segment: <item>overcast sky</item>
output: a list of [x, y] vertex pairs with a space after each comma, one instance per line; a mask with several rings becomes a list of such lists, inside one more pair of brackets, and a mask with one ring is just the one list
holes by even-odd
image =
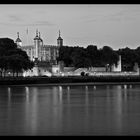
[[[140, 46], [140, 5], [130, 5], [132, 4], [127, 5], [123, 4], [122, 5], [116, 4], [117, 5], [108, 4], [110, 5], [104, 4], [84, 4], [79, 5], [77, 4], [73, 5], [69, 4], [61, 4], [63, 5], [58, 4], [54, 5], [46, 4], [33, 4], [35, 5], [28, 4], [24, 5], [16, 4], [17, 5], [10, 4], [5, 5], [1, 4], [0, 7], [0, 37], [7, 37], [11, 38], [15, 40], [17, 37], [17, 32], [20, 32], [20, 37], [24, 45], [29, 44], [33, 44], [33, 39], [35, 36], [36, 28], [41, 32], [41, 36], [44, 41], [44, 44], [56, 45], [56, 41], [58, 34], [59, 28], [61, 31], [61, 35], [64, 40], [64, 45], [70, 45], [86, 47], [91, 44], [99, 46], [98, 48], [105, 46], [103, 45], [108, 45], [115, 49], [127, 47], [134, 48]], [[26, 33], [28, 27], [28, 38]]]

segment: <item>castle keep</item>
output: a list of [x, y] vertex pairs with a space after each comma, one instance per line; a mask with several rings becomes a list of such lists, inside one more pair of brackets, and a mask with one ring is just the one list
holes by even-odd
[[17, 38], [15, 42], [16, 42], [17, 46], [26, 52], [29, 57], [31, 61], [33, 61], [37, 62], [37, 63], [33, 69], [26, 72], [24, 72], [24, 76], [34, 76], [49, 75], [53, 72], [55, 73], [59, 72], [59, 68], [57, 64], [57, 58], [59, 55], [59, 48], [63, 46], [63, 40], [60, 35], [60, 30], [59, 32], [59, 36], [57, 40], [57, 45], [46, 45], [43, 43], [43, 39], [41, 37], [40, 31], [39, 33], [37, 29], [36, 31], [36, 34], [34, 40], [34, 44], [32, 45], [25, 45], [27, 46], [22, 45], [22, 42], [20, 38], [19, 37], [19, 31], [17, 34]]

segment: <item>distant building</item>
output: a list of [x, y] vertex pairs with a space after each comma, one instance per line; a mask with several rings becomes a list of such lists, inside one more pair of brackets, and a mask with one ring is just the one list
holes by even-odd
[[[19, 48], [20, 48], [26, 52], [29, 57], [31, 61], [36, 61], [38, 62], [36, 66], [30, 71], [25, 72], [24, 75], [25, 76], [35, 76], [44, 75], [48, 75], [48, 73], [54, 72], [56, 68], [57, 62], [57, 58], [59, 55], [59, 48], [63, 46], [63, 40], [60, 35], [60, 30], [59, 32], [59, 36], [57, 40], [57, 45], [46, 45], [43, 43], [43, 39], [41, 37], [40, 31], [39, 33], [37, 29], [36, 31], [36, 35], [34, 39], [34, 44], [32, 45], [25, 45], [27, 46], [22, 45], [22, 42], [20, 38], [19, 37], [19, 31], [17, 34], [17, 38], [15, 42]], [[50, 67], [52, 68], [50, 71]]]
[[39, 34], [37, 29], [36, 31], [36, 35], [34, 39], [34, 44], [32, 45], [25, 45], [27, 46], [22, 45], [22, 42], [20, 38], [19, 39], [19, 34], [18, 32], [18, 37], [15, 42], [17, 43], [18, 47], [25, 51], [26, 51], [26, 52], [30, 58], [30, 60], [34, 61], [36, 58], [38, 61], [42, 61], [53, 62], [51, 63], [56, 64], [56, 58], [58, 57], [59, 53], [59, 49], [62, 45], [63, 47], [63, 40], [60, 35], [60, 30], [59, 32], [59, 36], [57, 40], [57, 45], [47, 45], [43, 44], [43, 39], [42, 39], [39, 31]]

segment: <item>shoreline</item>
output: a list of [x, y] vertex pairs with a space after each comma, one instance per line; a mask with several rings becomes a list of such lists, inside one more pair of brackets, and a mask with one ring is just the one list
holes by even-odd
[[136, 83], [132, 82], [131, 83], [129, 82], [125, 83], [127, 82], [123, 83], [116, 83], [118, 82], [114, 83], [116, 82], [112, 83], [105, 83], [101, 82], [103, 83], [99, 82], [101, 83], [61, 83], [47, 84], [29, 84], [15, 85], [0, 85], [2, 86], [6, 86], [10, 87], [17, 86], [19, 87], [24, 86], [30, 87], [37, 86], [39, 87], [44, 86], [95, 86], [110, 85], [140, 85], [140, 82], [137, 83], [135, 82]]
[[0, 86], [66, 86], [73, 85], [71, 86], [86, 85], [126, 85], [130, 84], [133, 85], [140, 85], [140, 76], [132, 76], [118, 77], [114, 76], [108, 77], [110, 76], [102, 77], [90, 77], [92, 76], [82, 77], [77, 76], [75, 77], [41, 77], [26, 77], [28, 78], [23, 77], [5, 78], [1, 78], [0, 81]]

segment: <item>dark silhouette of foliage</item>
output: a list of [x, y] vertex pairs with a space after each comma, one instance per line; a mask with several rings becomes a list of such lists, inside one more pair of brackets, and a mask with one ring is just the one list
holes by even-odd
[[60, 61], [64, 61], [66, 67], [67, 66], [73, 66], [77, 68], [85, 67], [86, 68], [100, 66], [106, 66], [108, 64], [112, 65], [113, 63], [117, 64], [118, 59], [118, 55], [114, 50], [107, 46], [105, 46], [101, 49], [98, 49], [97, 46], [93, 45], [90, 45], [86, 47], [88, 48], [78, 47], [61, 47], [59, 51], [59, 56], [58, 60]]
[[103, 46], [102, 48], [98, 49], [96, 45], [88, 45], [87, 48], [79, 47], [72, 47], [64, 46], [66, 47], [61, 47], [59, 53], [60, 55], [58, 59], [60, 62], [60, 60], [64, 62], [65, 64], [65, 66], [73, 66], [77, 68], [84, 67], [86, 68], [91, 67], [98, 67], [103, 66], [108, 67], [111, 71], [111, 65], [113, 64], [117, 65], [117, 63], [119, 59], [119, 55], [121, 55], [122, 63], [122, 70], [125, 71], [132, 71], [133, 69], [134, 64], [137, 62], [140, 67], [140, 47], [138, 47], [135, 49], [131, 49], [127, 47], [116, 50], [113, 50], [111, 47], [107, 46]]
[[140, 52], [138, 55], [137, 51], [133, 50], [135, 49], [131, 49], [127, 47], [126, 48], [120, 49], [119, 50], [119, 54], [121, 54], [122, 62], [122, 67], [123, 71], [132, 71], [133, 69], [134, 64], [135, 62], [139, 62]]
[[100, 60], [102, 64], [102, 65], [107, 66], [108, 64], [108, 66], [111, 71], [111, 67], [114, 63], [116, 66], [119, 58], [119, 57], [117, 53], [110, 47], [108, 46], [104, 46], [101, 50], [100, 48], [100, 52], [101, 56], [100, 54], [101, 58]]
[[59, 61], [63, 60], [65, 64], [65, 66], [70, 66], [72, 63], [71, 54], [73, 50], [73, 48], [72, 47], [62, 46], [64, 47], [60, 47], [59, 52], [59, 58], [58, 56], [57, 61]]
[[30, 61], [28, 56], [25, 51], [21, 50], [22, 49], [17, 48], [17, 46], [12, 39], [6, 38], [1, 38], [0, 41], [0, 65], [1, 77], [3, 72], [5, 76], [6, 71], [8, 70], [12, 70], [13, 74], [13, 77], [16, 72], [17, 75], [18, 77], [18, 73], [24, 71], [22, 70], [27, 70], [32, 68], [34, 65], [34, 63]]

